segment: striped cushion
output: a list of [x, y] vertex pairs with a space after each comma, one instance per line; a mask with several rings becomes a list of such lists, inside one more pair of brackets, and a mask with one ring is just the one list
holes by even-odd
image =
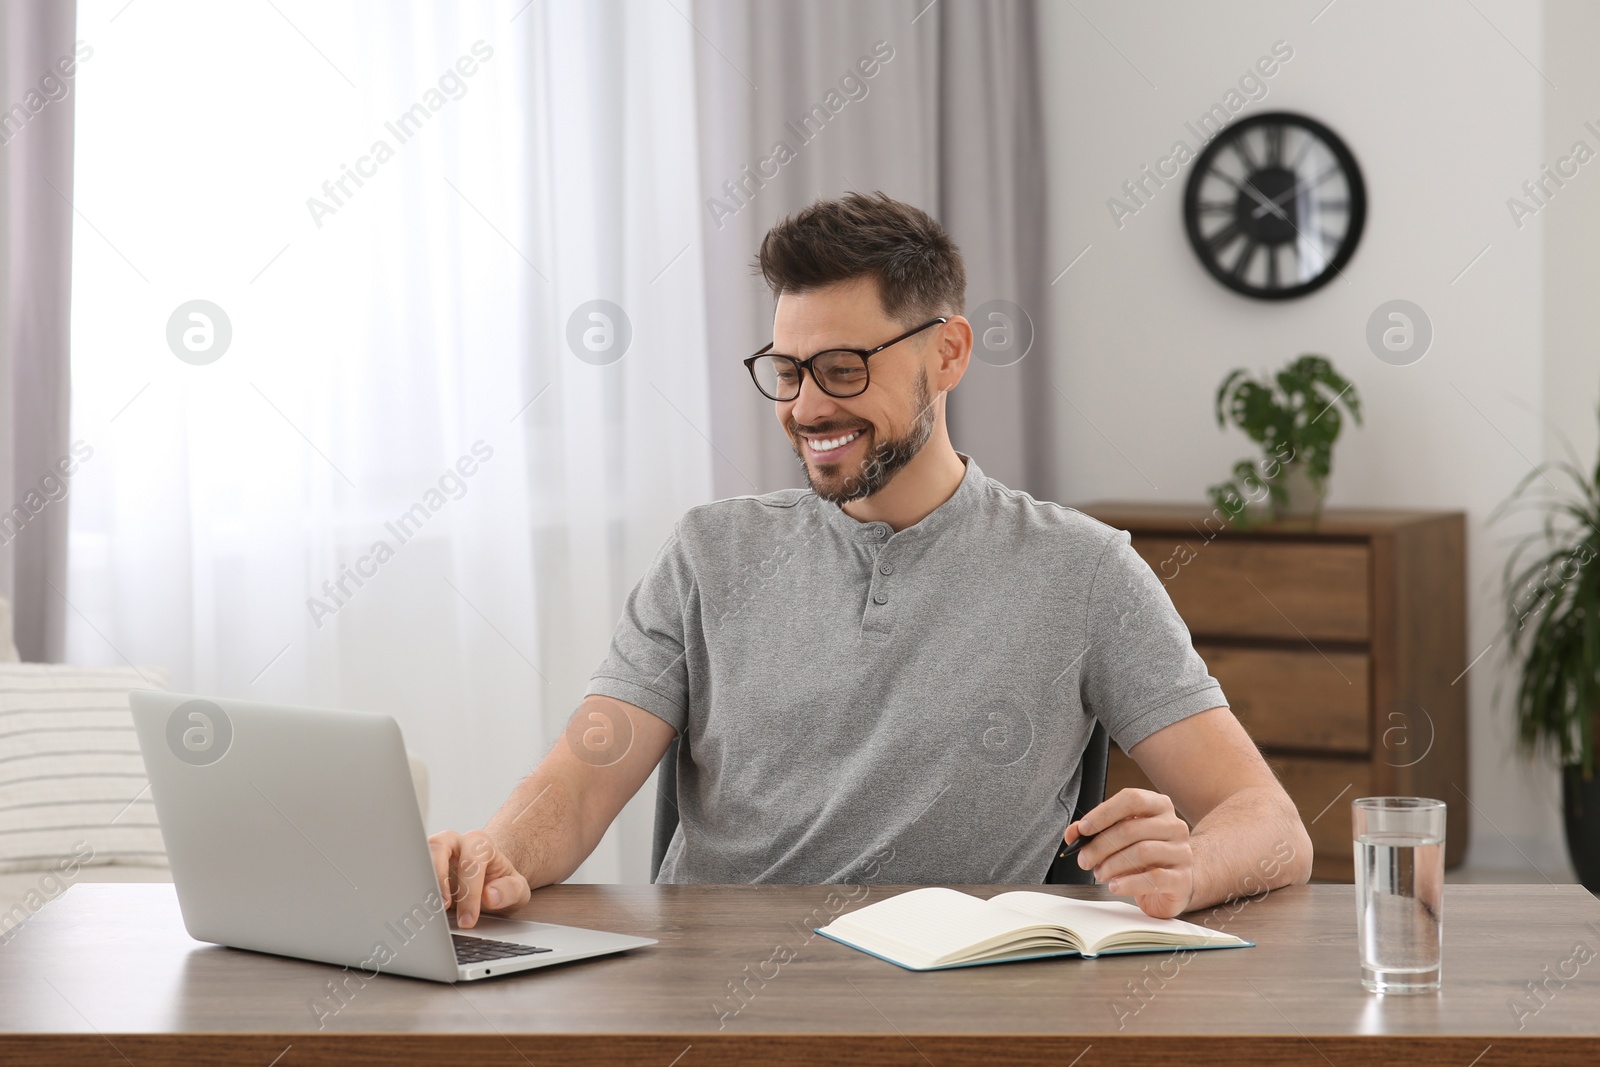
[[167, 672], [153, 668], [87, 668], [48, 664], [0, 664], [0, 872], [59, 869], [62, 863], [166, 866], [166, 857], [126, 696], [132, 688], [168, 688]]

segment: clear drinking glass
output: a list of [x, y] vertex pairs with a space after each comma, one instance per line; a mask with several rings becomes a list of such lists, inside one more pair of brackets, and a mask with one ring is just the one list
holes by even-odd
[[1370, 797], [1353, 800], [1352, 806], [1358, 935], [1362, 986], [1378, 993], [1425, 993], [1440, 989], [1446, 804], [1438, 800], [1414, 797]]

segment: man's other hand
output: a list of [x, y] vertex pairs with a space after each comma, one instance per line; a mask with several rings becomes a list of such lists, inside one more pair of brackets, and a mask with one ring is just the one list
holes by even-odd
[[1069, 844], [1081, 836], [1098, 835], [1075, 855], [1081, 869], [1093, 869], [1094, 877], [1113, 894], [1132, 896], [1140, 909], [1153, 917], [1174, 918], [1189, 909], [1195, 886], [1194, 857], [1188, 824], [1177, 814], [1170, 796], [1148, 790], [1129, 788], [1120, 791], [1067, 827], [1062, 839]]
[[501, 911], [519, 906], [530, 900], [530, 884], [496, 846], [488, 834], [480, 829], [463, 834], [445, 830], [431, 836], [428, 843], [441, 898], [448, 908], [455, 908], [458, 927], [469, 928], [475, 925], [482, 911]]

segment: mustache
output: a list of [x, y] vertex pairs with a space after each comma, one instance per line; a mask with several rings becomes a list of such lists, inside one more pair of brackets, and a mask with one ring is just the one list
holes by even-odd
[[791, 420], [789, 424], [789, 432], [793, 435], [807, 434], [812, 435], [827, 435], [850, 432], [856, 430], [868, 430], [869, 426], [860, 424], [848, 425], [840, 425], [826, 424], [814, 426], [803, 426]]

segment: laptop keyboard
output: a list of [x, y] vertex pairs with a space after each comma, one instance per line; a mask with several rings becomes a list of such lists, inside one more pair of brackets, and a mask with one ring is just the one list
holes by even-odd
[[470, 964], [548, 952], [553, 949], [456, 934], [451, 935], [458, 964]]

